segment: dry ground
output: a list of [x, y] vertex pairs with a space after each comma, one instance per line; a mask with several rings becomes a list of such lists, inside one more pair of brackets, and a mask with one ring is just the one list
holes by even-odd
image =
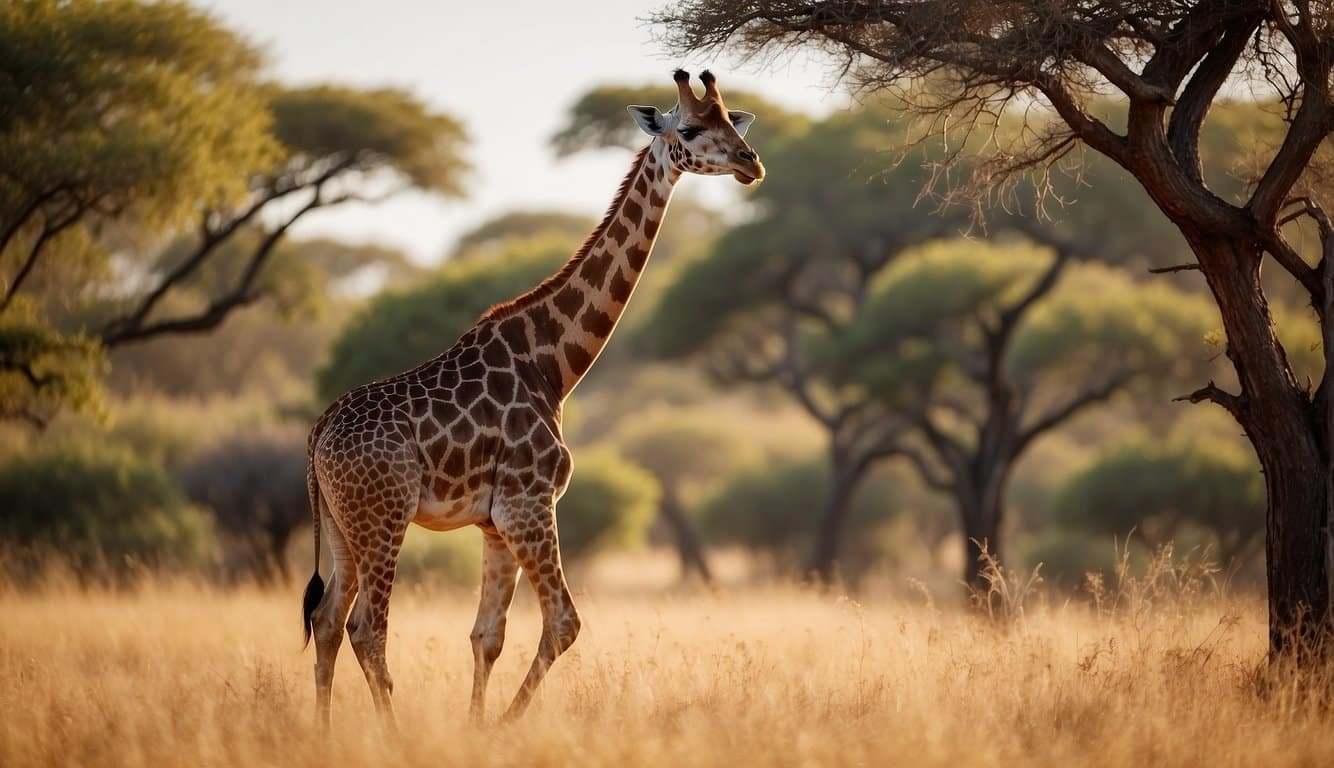
[[[312, 730], [312, 650], [300, 651], [298, 594], [291, 592], [231, 591], [176, 585], [112, 594], [65, 589], [38, 593], [0, 592], [0, 766], [57, 765], [323, 766], [766, 765], [1334, 765], [1334, 715], [1281, 686], [1259, 694], [1257, 663], [1262, 656], [1262, 607], [1258, 602], [1204, 597], [1130, 605], [1112, 614], [1074, 605], [1032, 606], [1009, 630], [997, 630], [953, 609], [938, 609], [925, 602], [851, 601], [786, 587], [711, 596], [581, 595], [585, 629], [571, 653], [557, 663], [532, 711], [519, 723], [472, 728], [467, 720], [473, 599], [467, 595], [408, 589], [395, 595], [389, 653], [403, 738], [386, 744], [374, 721], [369, 695], [349, 647], [344, 648], [335, 685], [335, 730], [328, 742]], [[518, 603], [489, 697], [492, 716], [508, 702], [535, 648], [539, 623], [531, 599]]]

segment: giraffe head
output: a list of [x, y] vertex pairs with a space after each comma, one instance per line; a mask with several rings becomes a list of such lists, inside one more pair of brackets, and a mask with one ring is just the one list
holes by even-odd
[[696, 96], [686, 71], [678, 69], [673, 76], [679, 91], [678, 104], [665, 115], [657, 107], [632, 105], [628, 109], [642, 130], [666, 144], [669, 158], [677, 172], [710, 175], [732, 174], [741, 184], [752, 185], [763, 179], [765, 170], [756, 153], [745, 141], [743, 137], [755, 116], [749, 112], [727, 109], [718, 90], [715, 77], [706, 70], [699, 76], [705, 90], [703, 99]]

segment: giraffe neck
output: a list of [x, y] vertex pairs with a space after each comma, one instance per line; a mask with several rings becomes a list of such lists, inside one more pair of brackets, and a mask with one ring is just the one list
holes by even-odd
[[561, 270], [525, 296], [514, 301], [508, 314], [524, 314], [531, 322], [538, 356], [549, 353], [556, 364], [544, 366], [553, 387], [562, 401], [582, 379], [606, 345], [642, 273], [655, 240], [678, 176], [668, 160], [666, 144], [657, 138], [638, 154], [601, 223]]

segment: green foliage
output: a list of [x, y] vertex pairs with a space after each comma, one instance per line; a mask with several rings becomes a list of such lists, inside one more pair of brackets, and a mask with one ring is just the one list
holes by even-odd
[[[751, 467], [729, 475], [702, 503], [699, 512], [702, 531], [709, 542], [738, 544], [773, 557], [780, 570], [795, 572], [807, 563], [806, 557], [830, 494], [829, 472], [826, 461], [820, 456], [779, 456], [761, 466]], [[849, 550], [840, 561], [845, 568], [855, 572], [883, 553], [878, 545], [876, 532], [894, 520], [894, 504], [901, 500], [896, 485], [886, 482], [884, 475], [871, 475], [861, 485], [852, 502], [847, 535]]]
[[98, 380], [105, 364], [100, 348], [82, 336], [63, 334], [23, 313], [13, 311], [0, 317], [0, 418], [23, 418], [43, 426], [62, 409], [94, 414], [101, 413], [101, 392]]
[[1167, 441], [1140, 435], [1103, 449], [1089, 467], [1068, 480], [1055, 505], [1056, 522], [1097, 532], [1127, 535], [1133, 529], [1153, 544], [1169, 543], [1181, 534], [1183, 525], [1193, 524], [1212, 531], [1225, 561], [1238, 554], [1243, 547], [1263, 531], [1264, 485], [1254, 455], [1245, 447], [1232, 442], [1187, 436]]
[[1095, 535], [1080, 529], [1053, 527], [1044, 529], [1023, 542], [1022, 549], [1030, 569], [1041, 564], [1040, 573], [1043, 581], [1067, 589], [1079, 588], [1087, 583], [1086, 574], [1103, 574], [1105, 578], [1116, 571], [1117, 559], [1116, 541], [1112, 537]]
[[78, 444], [48, 445], [0, 466], [0, 509], [0, 540], [33, 562], [49, 556], [64, 560], [81, 573], [96, 574], [103, 566], [116, 573], [137, 564], [152, 567], [200, 566], [207, 562], [212, 544], [207, 517], [187, 505], [165, 471], [125, 449], [94, 442]]
[[653, 476], [643, 469], [608, 451], [593, 450], [579, 454], [569, 487], [556, 506], [561, 553], [565, 558], [576, 559], [609, 549], [632, 549], [642, 545], [648, 528], [655, 516], [661, 489]]
[[113, 212], [133, 204], [137, 217], [167, 222], [194, 211], [200, 199], [216, 204], [245, 194], [249, 171], [266, 166], [278, 149], [268, 134], [270, 115], [250, 83], [261, 61], [258, 52], [207, 14], [179, 2], [143, 3], [130, 0], [20, 0], [0, 6], [0, 39], [6, 40], [0, 59], [0, 166], [6, 168], [7, 199], [17, 205], [57, 186]]
[[480, 531], [473, 527], [447, 532], [437, 532], [410, 525], [399, 557], [395, 581], [407, 583], [433, 583], [456, 587], [473, 588], [480, 584], [482, 543]]
[[402, 175], [411, 185], [448, 196], [463, 196], [462, 177], [469, 166], [459, 152], [467, 137], [462, 125], [449, 115], [430, 112], [423, 103], [404, 91], [393, 89], [362, 90], [329, 84], [304, 88], [270, 88], [268, 105], [274, 116], [274, 134], [286, 149], [291, 162], [329, 157], [334, 162], [351, 162], [357, 170], [390, 169]]
[[466, 256], [448, 263], [432, 281], [413, 290], [379, 295], [362, 314], [352, 320], [332, 347], [328, 363], [317, 374], [317, 386], [322, 398], [329, 401], [350, 388], [405, 370], [436, 355], [448, 347], [490, 307], [526, 291], [557, 270], [578, 245], [554, 235], [534, 240], [508, 240], [497, 254], [484, 257]]
[[613, 438], [622, 455], [655, 475], [663, 486], [703, 484], [720, 477], [738, 466], [744, 466], [758, 459], [760, 450], [742, 433], [702, 411], [687, 412], [682, 409], [659, 408], [642, 414], [629, 421]]
[[[1052, 257], [1032, 248], [952, 241], [905, 254], [878, 279], [855, 323], [833, 338], [813, 337], [808, 341], [839, 382], [863, 386], [894, 407], [908, 402], [932, 382], [958, 380], [964, 375], [958, 363], [981, 353], [975, 318], [993, 318], [1024, 295], [1047, 267]], [[1158, 381], [1205, 372], [1214, 353], [1203, 344], [1205, 334], [1217, 324], [1216, 313], [1206, 300], [1160, 283], [1136, 284], [1122, 271], [1096, 264], [1069, 266], [1054, 291], [1023, 317], [1005, 360], [1009, 375], [1025, 390], [1044, 384], [1057, 390], [1070, 389], [1089, 378], [1121, 370], [1136, 374], [1153, 374]]]
[[[583, 150], [610, 147], [636, 148], [647, 143], [647, 138], [634, 123], [625, 108], [630, 105], [656, 105], [665, 112], [678, 101], [678, 92], [674, 85], [656, 86], [601, 86], [587, 92], [569, 109], [567, 121], [552, 138], [551, 142], [559, 156], [566, 156]], [[755, 113], [757, 117], [746, 137], [747, 142], [756, 147], [767, 160], [764, 147], [789, 132], [800, 129], [806, 119], [753, 94], [728, 89], [724, 95], [729, 107]]]
[[673, 357], [695, 352], [729, 331], [731, 318], [757, 312], [785, 299], [784, 292], [800, 278], [823, 275], [827, 279], [847, 272], [858, 259], [873, 271], [903, 246], [932, 239], [962, 224], [959, 215], [936, 217], [914, 206], [922, 184], [927, 146], [898, 162], [883, 150], [901, 139], [904, 128], [888, 105], [872, 105], [857, 111], [836, 115], [779, 139], [762, 151], [770, 176], [751, 196], [761, 213], [757, 218], [723, 233], [708, 254], [685, 265], [665, 292], [644, 339], [660, 354]]

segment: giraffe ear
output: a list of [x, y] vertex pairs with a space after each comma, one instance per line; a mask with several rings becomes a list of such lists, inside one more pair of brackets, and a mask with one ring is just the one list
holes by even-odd
[[657, 107], [649, 106], [632, 105], [627, 108], [637, 124], [647, 134], [654, 137], [662, 135], [667, 130], [667, 121], [665, 117]]
[[730, 110], [728, 114], [729, 119], [740, 136], [744, 136], [748, 129], [755, 119], [755, 115], [746, 111], [736, 110]]

